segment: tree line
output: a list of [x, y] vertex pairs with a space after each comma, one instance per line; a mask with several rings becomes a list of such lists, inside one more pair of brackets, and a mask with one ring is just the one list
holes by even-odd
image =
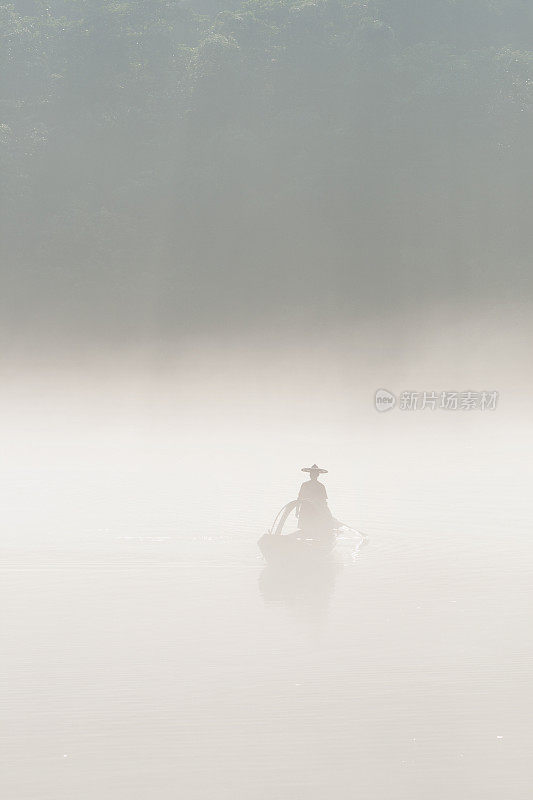
[[225, 313], [239, 313], [235, 296], [260, 297], [266, 306], [284, 303], [316, 298], [317, 288], [328, 310], [343, 308], [361, 285], [371, 292], [370, 271], [380, 270], [400, 296], [411, 291], [413, 281], [468, 287], [483, 283], [494, 289], [503, 258], [511, 277], [525, 281], [523, 264], [530, 250], [531, 121], [533, 74], [533, 11], [528, 0], [249, 0], [243, 2], [155, 0], [21, 0], [0, 7], [1, 71], [0, 137], [2, 180], [2, 234], [6, 289], [25, 294], [30, 310], [45, 296], [51, 305], [77, 307], [75, 297], [89, 297], [105, 317], [120, 297], [131, 303], [132, 325], [138, 296], [169, 326], [192, 305], [202, 314], [202, 299], [215, 289]]

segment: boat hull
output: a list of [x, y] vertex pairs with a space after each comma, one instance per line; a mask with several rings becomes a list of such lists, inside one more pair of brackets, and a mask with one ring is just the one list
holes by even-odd
[[266, 534], [261, 537], [258, 542], [259, 549], [268, 563], [275, 564], [300, 563], [314, 563], [323, 561], [328, 558], [335, 546], [337, 536], [332, 531], [318, 539], [305, 538], [304, 534], [300, 535], [284, 535]]

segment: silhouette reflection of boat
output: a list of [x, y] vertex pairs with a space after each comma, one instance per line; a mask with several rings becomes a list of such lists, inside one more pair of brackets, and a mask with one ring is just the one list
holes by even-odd
[[262, 571], [259, 577], [259, 590], [264, 601], [268, 603], [280, 604], [310, 612], [317, 612], [325, 610], [328, 606], [334, 590], [337, 575], [342, 566], [332, 559], [321, 562], [313, 562], [305, 563], [301, 562], [269, 563]]

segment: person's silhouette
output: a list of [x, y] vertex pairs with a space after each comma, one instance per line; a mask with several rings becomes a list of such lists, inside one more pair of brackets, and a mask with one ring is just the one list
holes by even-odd
[[324, 484], [318, 481], [319, 474], [326, 474], [327, 470], [318, 467], [316, 463], [309, 467], [301, 470], [310, 474], [310, 479], [302, 483], [298, 496], [298, 501], [300, 501], [298, 516], [300, 529], [316, 533], [328, 525], [331, 521], [331, 515], [327, 503], [327, 493]]

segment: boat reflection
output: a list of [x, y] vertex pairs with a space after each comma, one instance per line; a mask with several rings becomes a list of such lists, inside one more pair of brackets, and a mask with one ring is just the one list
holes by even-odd
[[318, 612], [326, 610], [333, 595], [337, 576], [342, 568], [342, 564], [333, 559], [318, 563], [286, 563], [268, 564], [259, 575], [259, 589], [264, 602], [271, 604], [281, 604], [294, 609], [305, 609], [312, 612]]

